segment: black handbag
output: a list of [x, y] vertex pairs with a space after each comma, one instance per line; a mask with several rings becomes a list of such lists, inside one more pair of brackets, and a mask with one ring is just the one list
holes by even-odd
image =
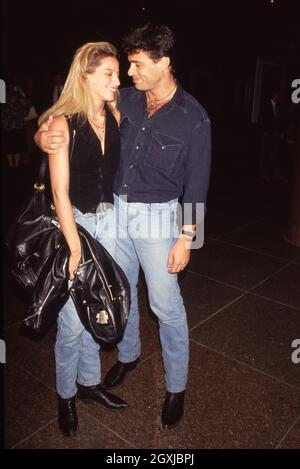
[[[62, 234], [56, 229], [59, 225], [55, 212], [55, 208], [50, 197], [46, 193], [45, 181], [46, 169], [48, 165], [48, 157], [43, 155], [39, 173], [38, 180], [34, 185], [34, 193], [26, 203], [16, 218], [8, 233], [5, 243], [9, 250], [11, 255], [11, 275], [18, 284], [29, 293], [34, 289], [43, 267], [48, 262], [52, 262], [55, 255], [57, 246], [61, 243]], [[71, 118], [68, 122], [70, 134], [70, 159], [71, 159], [74, 146], [75, 131], [71, 128]], [[51, 231], [55, 231], [56, 236], [48, 237]]]
[[[30, 298], [30, 304], [24, 320], [25, 324], [39, 333], [44, 333], [57, 318], [58, 313], [69, 297], [68, 286], [68, 271], [67, 267], [68, 253], [62, 232], [59, 228], [59, 224], [51, 198], [47, 195], [44, 181], [47, 165], [47, 158], [44, 154], [40, 169], [38, 182], [34, 184], [34, 193], [19, 214], [11, 228], [6, 242], [11, 254], [11, 265], [10, 272], [12, 277], [21, 288]], [[62, 257], [66, 259], [65, 263], [59, 262]], [[44, 314], [47, 307], [48, 314]]]
[[45, 186], [43, 182], [43, 177], [46, 167], [46, 163], [43, 159], [40, 172], [39, 182], [34, 184], [34, 193], [27, 202], [17, 217], [8, 234], [6, 244], [11, 254], [11, 275], [22, 288], [29, 292], [34, 288], [43, 266], [45, 262], [54, 255], [55, 247], [51, 243], [44, 251], [45, 245], [45, 241], [48, 237], [50, 231], [54, 229], [57, 222], [54, 208], [45, 192]]

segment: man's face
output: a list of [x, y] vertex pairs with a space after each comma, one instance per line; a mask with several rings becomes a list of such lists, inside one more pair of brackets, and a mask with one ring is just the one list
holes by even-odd
[[158, 85], [162, 78], [162, 72], [161, 59], [157, 61], [153, 61], [149, 56], [147, 52], [140, 51], [132, 54], [128, 54], [128, 59], [130, 63], [130, 66], [128, 71], [128, 75], [132, 77], [134, 86], [139, 90], [143, 91], [147, 91], [151, 90]]

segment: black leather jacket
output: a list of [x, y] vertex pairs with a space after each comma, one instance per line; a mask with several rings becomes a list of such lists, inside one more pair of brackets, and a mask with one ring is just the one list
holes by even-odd
[[59, 224], [53, 219], [45, 240], [39, 248], [43, 252], [51, 247], [53, 254], [47, 258], [40, 272], [34, 289], [32, 302], [25, 320], [25, 324], [36, 330], [41, 332], [45, 330], [57, 319], [59, 311], [71, 295], [80, 318], [86, 329], [90, 331], [95, 339], [100, 342], [111, 343], [116, 343], [122, 338], [127, 321], [130, 307], [130, 289], [128, 281], [123, 271], [101, 244], [88, 233], [82, 226], [77, 224], [78, 231], [80, 238], [82, 255], [75, 279], [70, 289], [68, 287], [68, 263], [69, 253], [67, 244], [59, 228]]

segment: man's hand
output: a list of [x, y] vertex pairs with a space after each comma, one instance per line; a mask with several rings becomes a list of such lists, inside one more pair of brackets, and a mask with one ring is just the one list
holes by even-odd
[[47, 120], [40, 127], [36, 133], [34, 137], [35, 142], [37, 146], [41, 148], [41, 150], [49, 155], [55, 154], [58, 150], [64, 147], [67, 143], [66, 138], [64, 135], [63, 131], [59, 130], [48, 130], [53, 120], [53, 116], [49, 116]]
[[190, 248], [191, 242], [186, 237], [182, 236], [183, 237], [179, 237], [174, 245], [171, 249], [168, 257], [167, 266], [169, 273], [177, 273], [181, 271], [185, 268], [188, 263], [190, 259], [190, 253], [191, 249]]

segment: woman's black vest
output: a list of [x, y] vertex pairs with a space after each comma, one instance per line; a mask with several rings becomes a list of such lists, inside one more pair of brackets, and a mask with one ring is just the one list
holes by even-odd
[[70, 185], [69, 194], [72, 205], [79, 209], [83, 213], [96, 213], [97, 209], [102, 202], [106, 202], [113, 204], [113, 184], [116, 171], [119, 164], [120, 154], [120, 137], [117, 123], [110, 111], [106, 108], [105, 149], [103, 154], [100, 142], [88, 121], [82, 125], [73, 118], [72, 127], [76, 129], [76, 132], [70, 167]]

